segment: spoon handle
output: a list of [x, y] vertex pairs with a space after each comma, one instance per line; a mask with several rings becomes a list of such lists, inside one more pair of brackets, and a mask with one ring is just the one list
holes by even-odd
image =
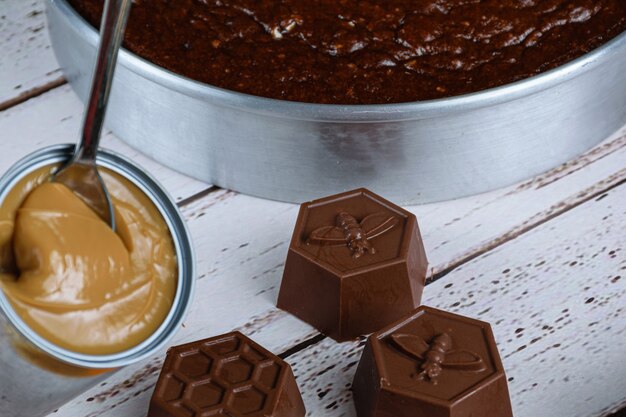
[[80, 141], [75, 152], [74, 161], [90, 164], [95, 164], [96, 155], [102, 129], [119, 49], [124, 36], [125, 27], [131, 4], [131, 0], [106, 0], [103, 13], [100, 30], [100, 40], [90, 93], [84, 116]]

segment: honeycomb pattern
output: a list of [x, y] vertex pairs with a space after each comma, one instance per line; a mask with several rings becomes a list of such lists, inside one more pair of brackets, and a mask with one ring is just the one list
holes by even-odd
[[178, 368], [181, 373], [189, 377], [197, 377], [205, 374], [209, 372], [211, 367], [212, 359], [201, 352], [193, 352], [190, 354], [182, 354], [177, 357], [177, 362], [176, 368]]
[[172, 348], [168, 353], [164, 366], [158, 381], [152, 401], [160, 408], [172, 415], [190, 417], [235, 417], [242, 416], [251, 417], [272, 416], [276, 402], [279, 381], [287, 366], [283, 361], [240, 333], [236, 332], [229, 334]]
[[221, 378], [231, 384], [235, 384], [249, 380], [253, 371], [254, 365], [241, 356], [237, 357], [233, 357], [233, 359], [226, 362], [222, 362], [218, 374]]
[[191, 392], [191, 402], [201, 408], [206, 408], [218, 405], [222, 402], [225, 393], [225, 389], [218, 385], [212, 382], [207, 382], [194, 386]]
[[232, 404], [233, 407], [243, 414], [246, 415], [262, 410], [267, 397], [264, 393], [253, 387], [252, 388], [240, 391], [236, 391], [233, 393]]

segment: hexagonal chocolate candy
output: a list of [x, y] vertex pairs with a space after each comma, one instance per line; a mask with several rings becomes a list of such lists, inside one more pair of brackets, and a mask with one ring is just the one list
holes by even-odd
[[302, 204], [289, 249], [277, 305], [317, 328], [323, 333], [338, 341], [345, 341], [377, 330], [411, 311], [420, 304], [427, 268], [427, 261], [416, 218], [410, 213], [366, 189], [359, 189]]
[[151, 400], [148, 417], [303, 417], [305, 413], [304, 405], [290, 366], [282, 360], [239, 332], [234, 332], [224, 335], [169, 348], [165, 361]]
[[358, 417], [512, 417], [512, 413], [506, 378], [490, 325], [484, 322], [426, 307], [420, 307], [408, 316], [394, 324], [370, 336], [357, 369], [352, 388]]

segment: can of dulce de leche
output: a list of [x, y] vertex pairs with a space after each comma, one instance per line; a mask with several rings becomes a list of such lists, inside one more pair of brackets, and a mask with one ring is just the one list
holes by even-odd
[[194, 258], [190, 235], [176, 205], [160, 185], [148, 174], [126, 158], [102, 149], [98, 155], [99, 169], [112, 197], [117, 225], [114, 231], [93, 214], [75, 195], [60, 185], [49, 181], [51, 173], [71, 157], [74, 145], [59, 145], [40, 150], [19, 161], [0, 178], [0, 417], [37, 417], [45, 415], [102, 380], [121, 367], [147, 358], [163, 348], [180, 326], [191, 302], [195, 276]]

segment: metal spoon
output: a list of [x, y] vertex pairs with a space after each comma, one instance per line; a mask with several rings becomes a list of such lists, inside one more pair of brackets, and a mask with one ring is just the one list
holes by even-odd
[[58, 170], [51, 180], [64, 184], [76, 194], [93, 210], [115, 230], [115, 215], [108, 191], [97, 169], [96, 160], [97, 151], [104, 120], [118, 53], [123, 37], [127, 19], [130, 10], [131, 0], [106, 0], [100, 30], [100, 40], [95, 68], [93, 74], [90, 94], [85, 112], [80, 140], [70, 161]]

